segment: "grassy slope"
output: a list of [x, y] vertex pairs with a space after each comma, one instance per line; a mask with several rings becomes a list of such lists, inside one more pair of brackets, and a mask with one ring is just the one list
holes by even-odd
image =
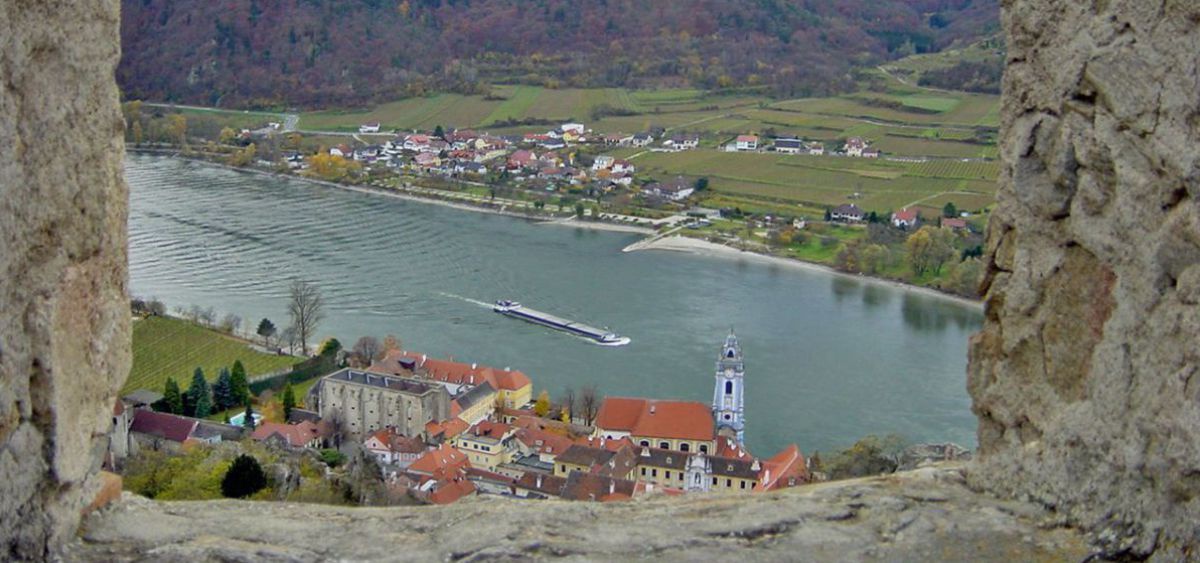
[[166, 317], [152, 317], [134, 322], [133, 327], [133, 366], [122, 392], [144, 388], [161, 392], [167, 377], [174, 377], [181, 387], [186, 389], [195, 368], [201, 367], [210, 381], [215, 380], [221, 367], [228, 367], [240, 359], [251, 376], [290, 367], [298, 358], [263, 353], [252, 350], [242, 341], [181, 319]]

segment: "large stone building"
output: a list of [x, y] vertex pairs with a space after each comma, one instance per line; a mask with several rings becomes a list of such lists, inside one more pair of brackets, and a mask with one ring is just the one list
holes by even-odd
[[374, 431], [389, 427], [406, 436], [423, 435], [426, 423], [450, 418], [450, 395], [444, 387], [429, 381], [346, 368], [324, 377], [321, 382], [319, 410], [322, 419], [338, 421], [351, 436], [360, 438]]

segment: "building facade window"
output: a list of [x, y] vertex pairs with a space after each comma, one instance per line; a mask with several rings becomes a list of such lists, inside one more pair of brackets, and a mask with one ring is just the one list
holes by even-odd
[[660, 449], [670, 449], [670, 445], [669, 442], [662, 441], [659, 445]]
[[690, 449], [690, 444], [688, 443], [681, 443], [680, 447], [680, 451], [684, 452], [688, 452]]

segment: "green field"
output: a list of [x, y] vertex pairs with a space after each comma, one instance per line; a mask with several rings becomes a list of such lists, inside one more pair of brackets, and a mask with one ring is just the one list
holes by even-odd
[[997, 166], [992, 162], [933, 161], [917, 163], [825, 156], [730, 153], [709, 150], [674, 153], [645, 153], [634, 160], [639, 172], [661, 180], [677, 175], [691, 178], [706, 176], [710, 181], [710, 197], [723, 196], [797, 208], [822, 209], [853, 201], [865, 209], [883, 212], [911, 205], [933, 208], [935, 202], [953, 201], [965, 211], [983, 208], [994, 197]]
[[202, 367], [209, 381], [217, 379], [219, 368], [231, 366], [235, 360], [241, 360], [246, 368], [248, 377], [291, 367], [299, 358], [262, 353], [251, 349], [242, 341], [184, 320], [168, 317], [150, 317], [133, 322], [133, 367], [121, 392], [128, 392], [143, 388], [161, 392], [167, 377], [174, 377], [181, 387], [186, 389], [196, 367]]

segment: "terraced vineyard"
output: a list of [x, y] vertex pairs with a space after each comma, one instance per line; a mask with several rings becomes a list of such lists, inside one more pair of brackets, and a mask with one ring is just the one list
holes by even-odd
[[201, 367], [210, 381], [217, 379], [219, 368], [231, 366], [235, 360], [241, 360], [250, 376], [290, 368], [299, 358], [263, 353], [252, 349], [242, 341], [181, 319], [166, 317], [152, 317], [133, 322], [133, 367], [121, 392], [127, 392], [143, 388], [161, 392], [168, 377], [174, 377], [181, 386], [186, 388], [196, 367]]

